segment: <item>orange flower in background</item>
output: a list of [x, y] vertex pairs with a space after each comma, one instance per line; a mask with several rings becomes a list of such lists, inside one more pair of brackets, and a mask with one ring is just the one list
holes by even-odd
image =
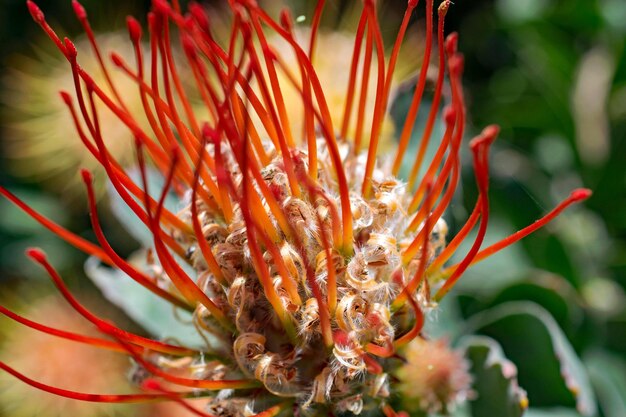
[[[8, 336], [2, 340], [1, 359], [10, 362], [24, 372], [43, 383], [66, 389], [78, 389], [91, 392], [99, 392], [114, 388], [121, 390], [131, 388], [124, 376], [128, 363], [124, 356], [101, 351], [88, 346], [60, 338], [56, 338], [19, 324], [7, 325], [3, 325], [3, 330]], [[9, 375], [3, 373], [0, 377], [0, 415], [30, 417], [35, 415], [58, 416], [112, 416], [123, 410], [118, 407], [113, 409], [105, 405], [80, 402], [59, 396], [50, 395], [24, 384], [15, 384], [15, 380]], [[72, 308], [54, 296], [38, 297], [29, 307], [25, 308], [21, 316], [60, 329], [70, 329], [87, 337], [97, 337], [98, 333], [89, 322], [76, 315]], [[11, 312], [0, 306], [2, 313], [11, 317]], [[24, 352], [32, 352], [34, 347], [39, 352], [35, 355]]]
[[[473, 212], [458, 233], [446, 244], [447, 227], [443, 218], [459, 183], [466, 114], [461, 81], [464, 57], [457, 51], [457, 34], [444, 38], [444, 18], [451, 3], [445, 0], [438, 6], [435, 30], [433, 0], [426, 0], [426, 47], [407, 117], [399, 132], [399, 144], [389, 160], [379, 160], [379, 144], [390, 131], [384, 128], [398, 56], [412, 53], [402, 40], [418, 2], [409, 0], [396, 40], [387, 59], [374, 2], [365, 1], [357, 28], [342, 105], [330, 107], [327, 92], [316, 71], [315, 49], [324, 2], [317, 3], [307, 44], [297, 40], [294, 22], [287, 9], [275, 20], [253, 1], [230, 2], [233, 17], [229, 41], [222, 45], [214, 39], [209, 14], [196, 3], [183, 13], [177, 1], [154, 0], [145, 36], [137, 20], [128, 18], [128, 28], [135, 55], [134, 64], [113, 53], [111, 62], [134, 83], [142, 102], [142, 112], [129, 111], [123, 92], [106, 76], [110, 94], [80, 65], [80, 55], [72, 41], [58, 37], [33, 1], [26, 2], [33, 16], [67, 59], [75, 84], [75, 95], [61, 91], [81, 141], [105, 170], [114, 190], [152, 235], [143, 268], [120, 257], [109, 244], [99, 222], [91, 172], [82, 170], [97, 245], [69, 232], [32, 210], [6, 189], [1, 193], [71, 244], [120, 271], [181, 312], [188, 312], [197, 333], [205, 342], [197, 346], [142, 337], [123, 330], [90, 312], [73, 296], [41, 249], [29, 249], [26, 253], [46, 270], [66, 301], [101, 332], [101, 338], [85, 339], [75, 332], [60, 334], [46, 327], [43, 332], [127, 354], [135, 363], [130, 378], [144, 391], [131, 394], [98, 394], [66, 390], [36, 381], [12, 363], [0, 363], [3, 370], [40, 389], [78, 400], [115, 403], [169, 400], [201, 416], [273, 416], [282, 412], [330, 415], [380, 409], [388, 416], [397, 415], [390, 404], [397, 389], [395, 378], [411, 340], [421, 339], [425, 315], [447, 294], [468, 267], [543, 226], [571, 204], [586, 199], [591, 192], [581, 188], [536, 223], [491, 246], [481, 249], [489, 218], [489, 149], [499, 130], [491, 125], [470, 141], [478, 196]], [[420, 390], [422, 410], [443, 410], [464, 396], [470, 376], [460, 359], [445, 364], [456, 366], [422, 382], [438, 385]], [[139, 176], [131, 176], [109, 150], [100, 115], [103, 110], [116, 115], [116, 123], [133, 134]], [[437, 77], [433, 99], [424, 131], [414, 132], [430, 62], [435, 61]], [[204, 105], [202, 113], [193, 107], [179, 68], [189, 71]], [[477, 232], [470, 249], [459, 264], [444, 266], [474, 228]], [[82, 6], [74, 0], [75, 11], [91, 40], [95, 39]], [[161, 172], [165, 185], [156, 191], [147, 180], [152, 167]], [[404, 157], [414, 160], [406, 183], [398, 175]], [[408, 140], [415, 135], [421, 140], [417, 154], [407, 155]], [[442, 137], [431, 137], [437, 116], [446, 124]], [[192, 407], [186, 399], [202, 397], [209, 400], [204, 410]], [[423, 351], [440, 350], [441, 357], [456, 357], [440, 342]], [[171, 50], [174, 42], [180, 42], [186, 59], [178, 61]], [[174, 194], [181, 210], [173, 211], [164, 202]], [[149, 38], [150, 58], [146, 59], [142, 38]], [[428, 144], [436, 148], [432, 158], [426, 161]], [[280, 51], [274, 45], [275, 36], [283, 39]], [[373, 103], [371, 117], [366, 117], [368, 103]], [[437, 396], [442, 383], [446, 394]]]
[[471, 387], [471, 378], [469, 374], [469, 365], [461, 353], [450, 350], [444, 340], [427, 341], [416, 338], [406, 349], [406, 364], [398, 370], [398, 376], [400, 383], [399, 389], [406, 407], [412, 410], [424, 410], [434, 413], [446, 413], [452, 411], [456, 405], [472, 396]]
[[[69, 132], [73, 123], [71, 115], [63, 102], [55, 97], [60, 89], [73, 89], [74, 82], [71, 72], [67, 71], [66, 62], [58, 56], [41, 52], [37, 58], [16, 57], [3, 80], [2, 100], [6, 107], [4, 111], [5, 124], [3, 149], [11, 173], [25, 179], [38, 181], [59, 191], [68, 192], [74, 196], [81, 196], [82, 186], [78, 169], [85, 167], [97, 173], [99, 184], [103, 184], [104, 174], [95, 158], [77, 137]], [[118, 123], [115, 115], [110, 112], [101, 112], [103, 134], [107, 137], [108, 150], [124, 166], [133, 161], [132, 133]], [[76, 44], [84, 53], [81, 57], [81, 66], [92, 74], [107, 93], [112, 93], [101, 70], [97, 58], [91, 51], [88, 39], [82, 37]], [[107, 33], [98, 36], [99, 45], [104, 51], [115, 50], [128, 59], [132, 58], [133, 51], [124, 33]], [[126, 91], [134, 87], [134, 83], [120, 74], [112, 74], [119, 89]], [[128, 109], [135, 112], [143, 110], [138, 95], [129, 95], [126, 101]]]

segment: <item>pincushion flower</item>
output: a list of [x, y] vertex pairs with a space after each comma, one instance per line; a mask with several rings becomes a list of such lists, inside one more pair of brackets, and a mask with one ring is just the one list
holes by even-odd
[[[13, 322], [7, 319], [0, 320], [0, 330], [6, 337], [0, 340], [0, 360], [7, 360], [31, 377], [43, 383], [65, 389], [81, 389], [85, 391], [98, 392], [109, 390], [127, 390], [132, 387], [127, 377], [128, 361], [121, 355], [106, 350], [94, 349], [89, 345], [58, 337], [51, 337], [47, 334], [29, 327], [23, 316], [50, 328], [70, 329], [88, 338], [98, 339], [98, 331], [55, 295], [42, 295], [31, 288], [26, 300], [16, 299], [16, 295], [3, 294], [0, 309], [3, 315], [17, 320]], [[112, 407], [108, 404], [83, 402], [57, 395], [52, 395], [25, 384], [16, 384], [14, 377], [7, 373], [0, 373], [0, 416], [29, 417], [39, 415], [49, 417], [70, 415], [76, 417], [110, 417], [124, 415], [139, 417], [171, 417], [174, 413], [178, 417], [191, 417], [197, 415], [182, 408], [174, 403], [160, 402], [147, 405], [142, 404], [132, 405], [125, 404]], [[80, 293], [81, 298], [89, 300], [89, 304], [101, 311], [107, 308], [93, 297]], [[45, 350], [45, 355], [24, 355], [23, 352], [31, 351], [34, 346]]]
[[[481, 250], [489, 218], [489, 149], [499, 130], [491, 125], [470, 141], [478, 195], [474, 210], [458, 233], [446, 244], [447, 227], [443, 216], [458, 185], [466, 116], [461, 80], [464, 59], [457, 49], [457, 34], [444, 38], [444, 19], [451, 2], [439, 4], [435, 29], [433, 0], [426, 0], [426, 46], [412, 101], [391, 159], [377, 160], [399, 54], [411, 54], [410, 44], [403, 47], [404, 34], [418, 2], [409, 0], [396, 40], [386, 58], [375, 2], [365, 0], [357, 29], [341, 114], [330, 107], [312, 57], [325, 2], [318, 3], [313, 16], [309, 43], [303, 47], [295, 38], [294, 22], [287, 9], [275, 20], [253, 1], [231, 1], [232, 18], [230, 38], [224, 45], [216, 41], [206, 10], [193, 3], [185, 13], [176, 1], [155, 0], [147, 21], [151, 57], [146, 71], [141, 26], [133, 17], [128, 19], [129, 40], [136, 50], [134, 64], [113, 53], [112, 63], [134, 82], [143, 99], [143, 113], [128, 112], [122, 91], [109, 95], [80, 64], [80, 55], [70, 39], [61, 40], [47, 23], [41, 10], [29, 0], [31, 14], [66, 58], [75, 81], [75, 95], [61, 92], [81, 140], [106, 171], [113, 188], [152, 234], [144, 269], [120, 257], [109, 244], [99, 222], [91, 172], [82, 170], [97, 245], [71, 233], [27, 207], [4, 188], [1, 193], [74, 246], [118, 269], [175, 308], [192, 312], [193, 324], [206, 343], [201, 348], [142, 337], [123, 330], [90, 312], [73, 296], [41, 249], [28, 249], [27, 254], [44, 268], [67, 301], [102, 333], [102, 339], [85, 340], [75, 333], [54, 334], [129, 355], [135, 363], [131, 378], [145, 391], [134, 394], [96, 394], [61, 390], [35, 381], [5, 362], [0, 367], [30, 385], [78, 400], [109, 402], [172, 400], [191, 410], [187, 398], [206, 397], [209, 405], [197, 415], [209, 416], [338, 415], [355, 415], [369, 411], [395, 416], [393, 402], [407, 345], [422, 335], [425, 315], [447, 294], [468, 267], [536, 230], [571, 204], [589, 197], [589, 190], [578, 189], [542, 219], [502, 241]], [[108, 150], [99, 115], [106, 108], [134, 137], [139, 179], [132, 178]], [[453, 373], [442, 370], [432, 382], [456, 392], [430, 396], [439, 388], [424, 389], [423, 411], [451, 409], [467, 390], [466, 366], [459, 360]], [[435, 91], [424, 131], [413, 132], [435, 44], [437, 49]], [[205, 111], [193, 111], [178, 70], [185, 65], [191, 72]], [[424, 159], [439, 112], [446, 128], [430, 161]], [[445, 264], [473, 229], [477, 230], [469, 251], [457, 265]], [[298, 67], [294, 72], [286, 62], [286, 53], [274, 47], [269, 34], [287, 43]], [[166, 181], [161, 191], [149, 188], [148, 167], [161, 171]], [[397, 176], [404, 156], [415, 159], [406, 183]], [[286, 101], [281, 78], [297, 91], [300, 107]], [[183, 208], [175, 213], [163, 205], [170, 191], [178, 197]], [[411, 134], [422, 138], [416, 155], [405, 155]], [[171, 51], [177, 37], [184, 50], [185, 61], [177, 61]], [[86, 11], [74, 0], [76, 14], [90, 34]], [[367, 101], [374, 96], [372, 118], [365, 118]], [[367, 82], [372, 65], [376, 75], [371, 86]]]
[[[48, 335], [29, 328], [18, 323], [11, 323], [2, 321], [2, 330], [6, 335], [0, 350], [0, 358], [10, 361], [24, 372], [45, 383], [68, 389], [82, 389], [95, 392], [110, 389], [129, 389], [131, 385], [123, 378], [127, 364], [123, 357], [60, 338], [52, 338]], [[102, 417], [115, 415], [121, 409], [113, 410], [105, 404], [92, 404], [76, 401], [63, 397], [50, 395], [24, 384], [15, 384], [14, 378], [7, 374], [1, 374], [0, 379], [0, 414], [15, 417], [31, 417], [35, 415], [56, 416], [70, 415], [80, 417]], [[38, 296], [17, 308], [24, 315], [43, 324], [74, 330], [88, 337], [98, 337], [98, 332], [90, 324], [74, 313], [73, 309], [54, 296]], [[22, 353], [32, 350], [33, 346], [45, 347], [45, 354], [36, 358]], [[9, 303], [3, 295], [3, 303], [13, 304], [12, 308], [16, 309], [15, 302]], [[0, 310], [5, 314], [12, 314], [1, 305]]]
[[398, 389], [402, 396], [404, 406], [409, 410], [426, 411], [434, 413], [448, 413], [449, 409], [472, 395], [471, 388], [471, 379], [468, 372], [469, 365], [460, 352], [450, 350], [443, 339], [432, 341], [417, 338], [408, 345], [405, 352], [406, 364], [397, 373], [400, 383]]
[[[83, 187], [79, 170], [85, 168], [91, 171], [97, 186], [96, 191], [101, 194], [105, 191], [106, 173], [93, 155], [76, 135], [68, 135], [68, 127], [73, 125], [72, 117], [62, 100], [55, 99], [59, 90], [70, 90], [74, 88], [74, 77], [67, 69], [64, 57], [42, 51], [36, 58], [14, 57], [14, 63], [2, 81], [2, 101], [6, 107], [3, 112], [5, 141], [3, 148], [10, 172], [19, 177], [40, 182], [48, 187], [77, 199], [82, 198]], [[82, 35], [76, 42], [77, 49], [85, 52], [81, 54], [81, 68], [90, 74], [106, 94], [114, 96], [113, 89], [124, 92], [124, 106], [129, 113], [139, 113], [143, 111], [142, 97], [132, 79], [117, 71], [103, 71], [101, 65], [112, 66], [109, 62], [100, 63], [112, 51], [127, 60], [133, 59], [134, 51], [125, 32], [107, 32], [94, 35], [98, 50], [92, 47], [92, 40]], [[133, 133], [122, 124], [117, 123], [117, 116], [106, 108], [99, 113], [103, 138], [107, 137], [107, 150], [124, 167], [133, 166]], [[189, 98], [193, 109], [199, 105], [199, 98], [192, 92]], [[183, 85], [192, 77], [183, 67], [181, 74]], [[173, 56], [182, 55], [179, 46], [173, 49]], [[140, 127], [149, 128], [148, 121], [142, 121]]]
[[[60, 89], [72, 89], [74, 81], [63, 58], [46, 52], [41, 52], [37, 58], [14, 58], [14, 64], [3, 79], [2, 100], [6, 107], [3, 116], [5, 128], [4, 134], [7, 139], [3, 146], [11, 173], [26, 179], [39, 181], [59, 191], [68, 192], [75, 196], [82, 196], [82, 184], [78, 171], [81, 167], [90, 169], [99, 180], [97, 184], [104, 184], [105, 175], [95, 158], [75, 135], [68, 135], [68, 127], [73, 125], [71, 115], [61, 100], [54, 99]], [[102, 120], [102, 133], [106, 136], [109, 151], [123, 165], [127, 165], [133, 161], [132, 133], [117, 123], [116, 115], [104, 110], [100, 116]], [[89, 39], [82, 37], [76, 43], [82, 53], [81, 66], [97, 80], [107, 94], [112, 94], [105, 77], [101, 72], [97, 56], [90, 51]], [[98, 43], [103, 51], [115, 51], [128, 59], [132, 58], [133, 51], [124, 33], [106, 33], [97, 35]], [[136, 112], [143, 111], [139, 94], [125, 94], [125, 102], [130, 111]], [[134, 86], [131, 80], [121, 74], [110, 73], [121, 91], [130, 91]]]

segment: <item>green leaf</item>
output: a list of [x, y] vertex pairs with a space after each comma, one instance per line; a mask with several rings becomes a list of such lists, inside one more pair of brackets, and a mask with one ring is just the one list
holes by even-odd
[[626, 416], [626, 360], [609, 354], [605, 352], [596, 351], [588, 355], [583, 359], [598, 397], [599, 403], [605, 417], [621, 417]]
[[495, 340], [482, 336], [471, 336], [463, 338], [460, 345], [465, 349], [466, 358], [471, 362], [471, 372], [474, 378], [473, 389], [476, 394], [476, 398], [470, 401], [472, 416], [476, 417], [487, 416], [510, 417], [522, 417], [528, 403], [525, 391], [519, 387], [517, 380], [517, 370], [514, 364], [505, 357], [501, 347]]
[[545, 409], [531, 408], [524, 414], [524, 417], [580, 417], [581, 415], [573, 409], [561, 408], [549, 408]]
[[[204, 342], [192, 322], [192, 317], [190, 313], [174, 308], [171, 304], [152, 293], [121, 271], [104, 266], [97, 258], [91, 257], [85, 262], [85, 271], [87, 275], [102, 292], [105, 298], [120, 308], [133, 320], [151, 334], [160, 339], [173, 338], [185, 346], [198, 347], [203, 346]], [[144, 261], [146, 253], [136, 253], [130, 260], [132, 264], [142, 270], [147, 269]]]
[[468, 321], [466, 332], [483, 334], [498, 340], [507, 356], [518, 366], [520, 384], [526, 388], [531, 405], [543, 407], [555, 407], [559, 406], [574, 407], [584, 416], [596, 416], [596, 401], [586, 371], [569, 342], [555, 321], [545, 309], [531, 302], [510, 302], [475, 315]]
[[609, 349], [614, 350], [623, 354], [626, 354], [626, 337], [623, 336], [626, 334], [626, 312], [622, 312], [622, 313], [609, 318], [606, 323], [606, 345]]
[[583, 312], [580, 303], [580, 298], [577, 294], [575, 288], [566, 280], [560, 276], [543, 271], [534, 271], [523, 281], [517, 282], [503, 289], [489, 302], [489, 308], [508, 302], [525, 300], [534, 302], [547, 310], [550, 314], [559, 324], [561, 328], [567, 330], [575, 326], [574, 323], [581, 324]]

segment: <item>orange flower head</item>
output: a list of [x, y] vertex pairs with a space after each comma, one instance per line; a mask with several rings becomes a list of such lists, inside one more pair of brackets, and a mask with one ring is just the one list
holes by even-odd
[[[143, 113], [130, 112], [125, 103], [126, 91], [119, 91], [110, 77], [105, 77], [111, 95], [80, 66], [80, 56], [70, 39], [60, 39], [47, 23], [41, 10], [29, 0], [30, 12], [67, 60], [75, 83], [75, 94], [61, 92], [82, 142], [104, 168], [114, 189], [150, 232], [153, 240], [146, 259], [149, 268], [140, 268], [119, 256], [109, 244], [99, 222], [91, 172], [83, 170], [97, 245], [75, 235], [37, 213], [3, 188], [2, 194], [72, 244], [117, 269], [178, 309], [191, 312], [196, 330], [207, 341], [204, 347], [184, 346], [131, 334], [89, 312], [71, 293], [42, 251], [30, 248], [28, 255], [44, 267], [66, 300], [101, 331], [104, 339], [82, 340], [75, 333], [63, 336], [130, 355], [136, 364], [132, 375], [143, 393], [98, 395], [66, 391], [36, 382], [3, 362], [2, 369], [41, 389], [80, 400], [112, 402], [172, 400], [202, 416], [275, 416], [282, 412], [304, 415], [355, 414], [380, 408], [387, 416], [396, 415], [389, 405], [396, 387], [395, 376], [410, 341], [421, 338], [425, 314], [449, 291], [468, 267], [542, 226], [568, 206], [589, 196], [589, 190], [578, 190], [545, 217], [501, 242], [481, 249], [489, 220], [489, 149], [498, 134], [497, 126], [488, 126], [469, 143], [479, 197], [465, 226], [446, 244], [447, 227], [443, 216], [458, 185], [466, 116], [462, 87], [463, 57], [457, 50], [457, 34], [444, 35], [444, 19], [451, 2], [443, 1], [435, 12], [433, 0], [426, 0], [426, 40], [422, 65], [395, 152], [387, 162], [378, 159], [398, 56], [411, 53], [402, 41], [418, 1], [409, 1], [390, 54], [386, 57], [375, 1], [364, 1], [356, 32], [341, 114], [331, 113], [327, 93], [317, 74], [314, 53], [324, 0], [316, 5], [308, 42], [298, 42], [288, 9], [275, 20], [253, 0], [231, 0], [232, 19], [229, 39], [224, 44], [216, 41], [208, 12], [194, 3], [184, 13], [177, 1], [154, 0], [146, 35], [135, 18], [128, 18], [128, 28], [136, 59], [133, 64], [112, 53], [112, 64], [134, 82], [143, 104]], [[132, 177], [108, 150], [99, 115], [110, 111], [133, 135], [140, 178]], [[437, 74], [432, 104], [424, 131], [414, 131], [432, 55]], [[411, 135], [422, 140], [405, 183], [398, 175]], [[184, 65], [193, 76], [194, 91], [205, 104], [202, 111], [193, 108], [179, 70]], [[477, 227], [470, 249], [459, 264], [444, 266], [461, 242]], [[166, 183], [161, 190], [148, 189], [148, 168], [160, 171]], [[100, 51], [81, 4], [73, 3], [95, 51]], [[183, 209], [174, 213], [164, 205], [167, 195], [177, 195]], [[193, 396], [209, 398], [205, 411], [196, 410], [186, 401]], [[446, 129], [440, 138], [432, 138], [436, 117], [442, 118]], [[176, 60], [171, 43], [180, 42], [186, 59]], [[290, 48], [278, 50], [271, 39], [278, 38]], [[425, 160], [430, 142], [437, 150], [431, 160]], [[148, 39], [150, 59], [146, 61], [142, 38]], [[102, 59], [101, 69], [106, 75], [112, 67]], [[366, 107], [372, 96], [374, 105], [369, 118]]]

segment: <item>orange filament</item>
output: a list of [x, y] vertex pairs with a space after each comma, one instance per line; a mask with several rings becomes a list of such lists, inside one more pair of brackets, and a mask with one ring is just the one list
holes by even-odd
[[424, 314], [420, 308], [417, 302], [411, 293], [407, 293], [406, 290], [401, 293], [406, 294], [406, 298], [411, 306], [414, 312], [415, 316], [415, 322], [411, 329], [406, 333], [394, 341], [394, 348], [398, 349], [407, 344], [418, 336], [423, 327], [425, 320]]
[[19, 323], [31, 328], [50, 335], [100, 348], [116, 352], [125, 352], [125, 350], [117, 343], [107, 340], [89, 336], [86, 336], [75, 333], [54, 328], [32, 321], [0, 305], [0, 313], [1, 313]]
[[270, 276], [269, 269], [263, 258], [261, 250], [256, 238], [258, 225], [254, 220], [250, 209], [248, 196], [250, 192], [251, 185], [248, 179], [247, 165], [245, 161], [246, 153], [244, 149], [244, 163], [242, 167], [243, 181], [243, 194], [240, 201], [241, 211], [247, 225], [248, 246], [250, 250], [250, 256], [256, 273], [263, 288], [266, 297], [276, 312], [289, 338], [295, 343], [297, 339], [296, 333], [292, 317], [286, 309], [277, 293]]
[[100, 394], [82, 393], [55, 387], [33, 380], [22, 374], [8, 365], [4, 362], [0, 360], [0, 368], [25, 383], [35, 388], [55, 395], [80, 401], [103, 403], [140, 403], [158, 400], [166, 400], [169, 398], [163, 394], [152, 393], [132, 394]]
[[309, 44], [309, 57], [311, 62], [313, 62], [316, 40], [322, 13], [325, 5], [325, 0], [321, 0], [317, 2], [314, 13], [311, 25], [311, 32]]
[[418, 261], [418, 266], [413, 277], [393, 303], [391, 308], [397, 309], [401, 306], [408, 296], [414, 293], [422, 282], [429, 258], [429, 245], [430, 233], [424, 233], [423, 230], [431, 230], [431, 226], [433, 214], [431, 212], [434, 198], [433, 193], [432, 184], [427, 184], [427, 195], [425, 207], [425, 211], [428, 213], [422, 229], [421, 255]]
[[373, 3], [367, 3], [369, 13], [369, 18], [373, 24], [368, 26], [373, 33], [376, 46], [378, 66], [377, 76], [376, 95], [370, 138], [362, 190], [362, 194], [367, 197], [371, 195], [372, 179], [372, 174], [375, 166], [380, 132], [385, 114], [386, 109], [385, 86], [385, 64], [384, 49], [382, 37], [376, 11]]
[[440, 5], [438, 9], [438, 24], [437, 35], [439, 62], [438, 67], [438, 74], [434, 93], [431, 108], [428, 117], [420, 142], [420, 146], [414, 162], [408, 177], [408, 188], [412, 190], [421, 167], [428, 145], [430, 141], [436, 117], [439, 111], [440, 99], [441, 99], [445, 68], [444, 37], [444, 28], [445, 16], [450, 3], [450, 0], [445, 0]]
[[[116, 174], [112, 169], [108, 159], [105, 156], [102, 160], [104, 168], [118, 193], [126, 203], [144, 223], [148, 225], [150, 213], [145, 213], [128, 193], [124, 187], [119, 183]], [[104, 156], [108, 154], [101, 136], [97, 113], [93, 96], [93, 91], [90, 84], [87, 85], [88, 93], [88, 97], [90, 102], [93, 118], [93, 136], [100, 151], [100, 154]], [[168, 235], [168, 244], [180, 254], [184, 253], [183, 249], [170, 237]], [[152, 199], [144, 191], [143, 197], [147, 199]], [[188, 229], [188, 226], [184, 225], [182, 230]]]
[[117, 89], [110, 76], [110, 74], [105, 64], [88, 19], [86, 11], [82, 5], [76, 0], [72, 0], [72, 4], [74, 11], [84, 30], [95, 54], [100, 67], [108, 85], [120, 106], [128, 113], [128, 110], [123, 101]]
[[373, 43], [371, 25], [373, 24], [368, 18], [368, 29], [365, 42], [365, 52], [361, 79], [360, 90], [357, 113], [356, 129], [354, 139], [354, 150], [355, 154], [358, 154], [361, 144], [364, 127], [365, 109], [367, 99], [368, 89], [373, 51]]
[[430, 58], [432, 47], [432, 28], [433, 0], [426, 0], [426, 47], [418, 81], [416, 85], [411, 104], [405, 120], [392, 167], [392, 175], [397, 176], [401, 164], [412, 132], [414, 128], [415, 121], [418, 113], [425, 86], [428, 67], [430, 63]]
[[356, 76], [359, 60], [361, 47], [363, 42], [363, 36], [367, 19], [366, 13], [362, 13], [355, 36], [355, 41], [350, 71], [348, 86], [346, 96], [346, 100], [343, 117], [340, 137], [343, 139], [347, 138], [351, 113], [355, 90]]
[[[591, 196], [591, 190], [583, 188], [575, 190], [563, 201], [547, 214], [530, 225], [495, 243], [477, 253], [470, 264], [470, 266], [483, 260], [495, 253], [500, 251], [525, 237], [543, 227], [557, 217], [567, 208], [572, 205], [583, 201]], [[443, 270], [442, 276], [448, 276], [460, 266], [458, 263]], [[433, 263], [433, 271], [439, 268], [449, 257], [451, 253], [441, 261]], [[469, 225], [475, 213], [472, 213], [472, 217], [468, 221]]]
[[[152, 211], [150, 202], [146, 197], [145, 202], [150, 226], [153, 236], [153, 240], [157, 254], [162, 265], [175, 286], [188, 301], [201, 304], [215, 317], [215, 319], [227, 329], [231, 329], [232, 325], [221, 310], [215, 304], [182, 269], [166, 248], [162, 239], [163, 232], [159, 224], [165, 198], [170, 186], [179, 156], [178, 148], [173, 148], [172, 153], [173, 162], [168, 174], [165, 185], [158, 203], [155, 214], [151, 215]], [[142, 178], [144, 184], [145, 196], [149, 195], [145, 170], [140, 165]]]
[[100, 244], [110, 257], [118, 268], [138, 283], [163, 299], [168, 301], [174, 305], [187, 310], [192, 311], [190, 305], [176, 296], [158, 286], [154, 279], [150, 278], [133, 267], [115, 252], [108, 242], [99, 223], [95, 195], [93, 188], [91, 172], [83, 169], [81, 173], [88, 192], [88, 197], [92, 227]]
[[[191, 216], [195, 237], [204, 259], [215, 278], [220, 284], [225, 285], [226, 281], [209, 244], [207, 242], [205, 237], [199, 220], [197, 206], [197, 191], [199, 184], [200, 173], [203, 167], [200, 163], [197, 166], [192, 190], [191, 201]], [[199, 160], [202, 160], [203, 153], [206, 152], [205, 144], [203, 141], [200, 152]]]
[[[42, 250], [35, 248], [29, 248], [26, 252], [29, 257], [39, 264], [45, 269], [55, 285], [71, 306], [80, 314], [95, 325], [99, 326], [106, 322], [99, 318], [84, 307], [77, 301], [66, 286], [58, 273], [50, 264], [47, 260], [45, 254]], [[114, 335], [120, 339], [144, 348], [172, 355], [179, 356], [192, 355], [198, 352], [192, 349], [176, 346], [146, 338], [127, 332], [110, 324], [107, 324]]]
[[489, 176], [488, 169], [488, 157], [489, 147], [496, 137], [500, 128], [496, 126], [490, 126], [484, 129], [480, 136], [472, 140], [470, 147], [472, 151], [475, 172], [479, 193], [481, 216], [479, 228], [476, 238], [468, 253], [444, 284], [436, 293], [434, 297], [435, 301], [439, 301], [452, 287], [458, 280], [464, 271], [467, 269], [478, 252], [485, 236], [488, 222], [489, 212], [488, 187]]
[[[303, 135], [306, 139], [308, 155], [309, 171], [309, 175], [313, 180], [317, 179], [318, 171], [317, 139], [315, 133], [314, 116], [305, 105], [303, 111]], [[296, 79], [278, 53], [273, 53], [272, 58], [276, 60], [280, 68], [289, 80], [302, 95], [305, 103], [311, 102], [311, 86], [305, 69], [299, 56], [297, 60], [302, 81], [299, 88]], [[294, 39], [292, 22], [285, 12], [282, 16], [283, 25], [291, 38]], [[316, 8], [316, 12], [321, 10], [324, 1], [320, 1]], [[312, 37], [310, 47], [310, 56], [314, 44], [314, 40]]]
[[[112, 184], [120, 196], [143, 223], [147, 225], [147, 217], [143, 211], [136, 202], [126, 191], [127, 188], [136, 198], [144, 198], [144, 193], [127, 175], [116, 160], [114, 160], [106, 150], [104, 143], [101, 140], [100, 136], [94, 136], [97, 148], [88, 140], [80, 124], [69, 94], [61, 92], [63, 98], [70, 111], [76, 130], [81, 140], [90, 152], [104, 168]], [[183, 231], [188, 230], [188, 226], [172, 213], [169, 211], [164, 212], [164, 221], [171, 226]], [[166, 243], [179, 253], [182, 253], [182, 249], [171, 239]]]
[[345, 255], [349, 255], [353, 253], [353, 246], [352, 241], [353, 235], [352, 220], [352, 216], [349, 199], [349, 189], [346, 176], [342, 163], [333, 129], [330, 113], [319, 79], [311, 63], [307, 59], [306, 54], [297, 43], [289, 35], [286, 31], [275, 23], [262, 9], [256, 7], [252, 10], [259, 14], [261, 18], [291, 45], [304, 66], [309, 75], [314, 94], [319, 105], [319, 115], [311, 102], [304, 103], [321, 121], [320, 127], [327, 144], [331, 160], [336, 173], [341, 203], [342, 223], [343, 232], [341, 241], [335, 242]]
[[142, 382], [141, 387], [145, 390], [157, 391], [157, 392], [161, 393], [171, 400], [182, 406], [184, 408], [191, 413], [197, 416], [204, 417], [218, 417], [216, 416], [199, 410], [191, 406], [188, 402], [181, 398], [179, 394], [165, 389], [161, 385], [157, 380], [153, 379], [148, 379]]
[[113, 265], [113, 262], [103, 249], [79, 236], [69, 231], [36, 211], [6, 189], [0, 186], [0, 194], [10, 201], [43, 226], [62, 239], [83, 252], [98, 258], [109, 265]]
[[125, 342], [122, 338], [118, 336], [115, 328], [106, 322], [100, 322], [98, 325], [99, 330], [117, 339], [120, 344], [134, 360], [152, 374], [174, 384], [187, 387], [215, 391], [225, 389], [241, 389], [254, 388], [259, 385], [259, 381], [246, 379], [238, 380], [210, 380], [186, 378], [172, 375], [153, 364], [148, 360], [144, 359], [143, 355], [133, 346]]

